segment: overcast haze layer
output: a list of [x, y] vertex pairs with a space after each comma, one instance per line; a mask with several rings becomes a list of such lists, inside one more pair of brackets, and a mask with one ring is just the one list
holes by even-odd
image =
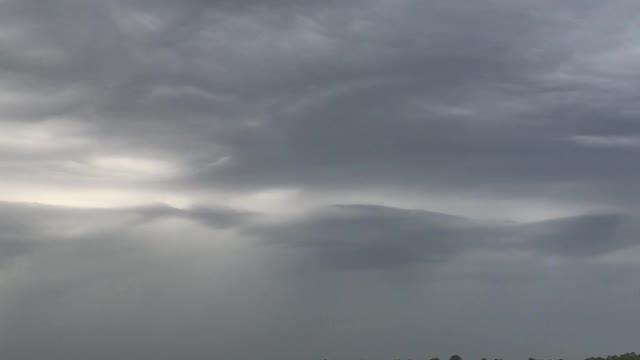
[[49, 0], [0, 0], [0, 357], [10, 360], [315, 359], [388, 359], [459, 355], [465, 358], [580, 358], [637, 350], [640, 315], [640, 101], [640, 2], [633, 0], [427, 0]]

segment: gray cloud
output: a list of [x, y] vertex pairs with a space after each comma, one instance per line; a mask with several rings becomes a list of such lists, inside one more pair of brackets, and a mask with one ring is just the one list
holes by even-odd
[[637, 218], [616, 214], [600, 214], [598, 215], [589, 215], [553, 220], [526, 226], [524, 231], [532, 248], [546, 254], [562, 256], [596, 256], [639, 244], [637, 237], [638, 232], [637, 225]]
[[[494, 1], [481, 5], [402, 1], [392, 5], [375, 2], [363, 7], [353, 3], [301, 6], [299, 2], [287, 1], [269, 4], [190, 1], [137, 2], [40, 4], [8, 1], [6, 13], [25, 25], [39, 17], [56, 19], [37, 27], [22, 26], [11, 42], [16, 48], [5, 56], [29, 56], [29, 50], [61, 55], [56, 61], [37, 55], [38, 79], [27, 80], [36, 69], [19, 69], [26, 60], [6, 61], [5, 71], [40, 89], [49, 81], [51, 87], [71, 91], [70, 99], [44, 105], [43, 111], [85, 119], [90, 117], [101, 146], [160, 154], [185, 162], [193, 171], [177, 183], [207, 188], [244, 186], [252, 189], [283, 186], [342, 189], [355, 182], [370, 186], [423, 188], [425, 184], [442, 192], [482, 188], [489, 192], [537, 196], [546, 191], [573, 201], [598, 201], [629, 206], [635, 195], [619, 194], [621, 186], [633, 187], [635, 148], [586, 148], [570, 140], [583, 136], [606, 136], [639, 132], [634, 121], [633, 80], [601, 67], [621, 44], [625, 27], [606, 20], [635, 10], [635, 5], [624, 1], [607, 8], [593, 2], [554, 4], [552, 13], [546, 3]], [[594, 28], [611, 35], [586, 41], [580, 34]], [[222, 166], [206, 166], [224, 158], [228, 159]], [[581, 185], [573, 191], [566, 183]], [[30, 102], [23, 109], [38, 108]], [[64, 21], [69, 16], [80, 21]]]
[[[113, 0], [0, 0], [0, 202], [0, 222], [0, 354], [8, 358], [185, 358], [187, 352], [198, 358], [398, 358], [430, 351], [501, 357], [575, 357], [628, 350], [636, 338], [595, 331], [608, 321], [622, 329], [638, 313], [637, 285], [639, 147], [637, 49], [639, 4], [635, 1], [485, 1], [351, 0], [347, 1]], [[506, 354], [488, 353], [502, 347]]]
[[[9, 234], [21, 235], [47, 228], [45, 224], [70, 221], [73, 226], [81, 226], [83, 221], [95, 220], [99, 223], [114, 219], [125, 220], [132, 226], [140, 225], [165, 218], [182, 218], [196, 221], [213, 228], [226, 228], [238, 226], [249, 221], [259, 215], [221, 207], [194, 207], [187, 209], [181, 209], [162, 204], [116, 208], [79, 208], [50, 206], [35, 204], [10, 203], [0, 202], [0, 223]], [[65, 229], [60, 227], [54, 227], [61, 230]]]
[[604, 255], [622, 249], [640, 245], [636, 218], [619, 214], [590, 214], [523, 224], [490, 222], [425, 211], [362, 205], [339, 205], [291, 222], [275, 224], [264, 227], [251, 228], [251, 232], [260, 237], [266, 237], [273, 245], [291, 247], [307, 254], [312, 263], [317, 262], [325, 266], [354, 269], [371, 268], [385, 269], [418, 264], [438, 263], [469, 252], [488, 251], [500, 252], [509, 251], [532, 251], [541, 255], [564, 257], [591, 257]]
[[0, 268], [8, 262], [18, 256], [23, 255], [30, 250], [30, 244], [15, 238], [11, 236], [4, 235], [0, 240]]
[[[100, 213], [97, 221], [87, 210], [70, 215], [66, 209], [16, 206], [9, 214], [20, 214], [19, 218], [0, 217], [6, 222], [35, 224], [31, 232], [40, 242], [36, 249], [2, 270], [0, 352], [7, 358], [35, 359], [46, 355], [53, 359], [110, 358], [193, 358], [240, 355], [248, 357], [293, 358], [300, 356], [354, 357], [359, 356], [389, 358], [399, 354], [415, 357], [427, 351], [439, 353], [488, 354], [503, 356], [527, 353], [585, 356], [594, 351], [614, 351], [634, 342], [631, 337], [604, 337], [595, 328], [608, 320], [624, 329], [637, 312], [637, 294], [633, 294], [636, 264], [596, 264], [585, 261], [545, 264], [541, 255], [492, 257], [500, 252], [483, 240], [479, 246], [466, 244], [465, 230], [484, 225], [468, 219], [436, 213], [360, 205], [333, 207], [310, 219], [289, 226], [292, 230], [278, 230], [281, 235], [295, 230], [295, 236], [279, 238], [286, 246], [257, 247], [214, 230], [204, 231], [195, 224], [177, 228], [162, 220], [131, 226], [122, 225], [122, 212]], [[322, 248], [342, 247], [333, 266], [359, 266], [359, 271], [331, 272], [324, 268], [298, 268], [295, 253], [310, 247], [327, 265]], [[576, 220], [560, 220], [524, 227], [573, 235], [606, 217], [589, 216]], [[437, 254], [447, 261], [402, 268], [393, 250], [408, 247], [422, 256]], [[373, 249], [383, 246], [386, 240], [400, 244], [390, 248], [390, 261], [368, 252], [363, 233], [369, 238]], [[480, 331], [490, 326], [511, 331], [493, 333]], [[585, 335], [597, 339], [586, 347], [582, 340]], [[494, 350], [506, 340], [512, 344], [504, 350]], [[419, 240], [423, 234], [432, 236], [422, 245]], [[596, 308], [606, 309], [608, 316], [592, 311]], [[444, 240], [459, 244], [451, 247], [443, 246]], [[549, 251], [563, 257], [568, 251]], [[461, 347], [459, 338], [470, 339]], [[576, 336], [575, 325], [584, 329]], [[486, 249], [495, 254], [486, 258]]]
[[168, 219], [185, 219], [197, 222], [213, 229], [227, 229], [239, 226], [247, 222], [256, 215], [230, 209], [201, 207], [184, 210], [170, 207], [165, 205], [109, 209], [83, 209], [65, 208], [37, 205], [26, 205], [18, 203], [0, 203], [0, 226], [3, 230], [0, 239], [0, 268], [12, 259], [22, 256], [27, 256], [34, 251], [56, 245], [55, 241], [60, 241], [89, 238], [108, 242], [112, 241], [111, 237], [118, 237], [124, 232], [156, 222]]
[[419, 263], [437, 263], [445, 260], [465, 249], [486, 246], [487, 242], [500, 235], [500, 231], [498, 227], [477, 223], [465, 218], [432, 212], [363, 205], [338, 205], [297, 221], [273, 226], [252, 228], [251, 232], [260, 237], [266, 237], [274, 245], [288, 246], [311, 252], [312, 261], [317, 260], [322, 264], [345, 268], [391, 268]]
[[113, 209], [79, 209], [0, 202], [0, 226], [2, 230], [0, 237], [0, 268], [16, 258], [29, 255], [38, 249], [54, 246], [56, 241], [90, 238], [107, 242], [112, 241], [124, 232], [156, 222], [168, 219], [185, 219], [197, 222], [213, 229], [231, 229], [247, 222], [257, 215], [228, 209], [203, 207], [184, 210], [162, 205]]
[[[139, 216], [141, 222], [151, 221], [164, 218], [183, 218], [193, 220], [214, 228], [231, 228], [239, 226], [249, 222], [252, 218], [256, 218], [259, 214], [250, 213], [236, 210], [219, 207], [218, 208], [201, 206], [188, 209], [179, 209], [164, 205], [151, 206], [127, 208], [119, 209], [114, 212], [118, 213], [131, 214]], [[113, 211], [105, 211], [109, 213]]]

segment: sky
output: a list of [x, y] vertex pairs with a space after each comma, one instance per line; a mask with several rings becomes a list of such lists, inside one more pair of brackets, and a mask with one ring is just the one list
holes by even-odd
[[0, 357], [10, 360], [329, 359], [417, 359], [458, 354], [467, 359], [583, 358], [638, 350], [637, 325], [640, 320], [640, 101], [640, 2], [633, 0], [325, 0], [0, 0]]

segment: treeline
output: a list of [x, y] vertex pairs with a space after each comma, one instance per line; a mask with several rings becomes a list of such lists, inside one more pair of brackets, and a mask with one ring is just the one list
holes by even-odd
[[632, 353], [627, 353], [620, 355], [612, 355], [605, 357], [591, 357], [584, 360], [640, 360], [640, 354], [636, 354], [635, 352], [630, 352]]
[[[640, 360], [640, 354], [636, 354], [635, 352], [626, 353], [621, 355], [612, 355], [605, 357], [590, 357], [584, 360]], [[449, 358], [449, 360], [463, 360], [460, 356], [454, 355]], [[532, 357], [527, 360], [547, 360], [547, 359], [537, 359]], [[437, 357], [434, 357], [429, 360], [441, 360]], [[482, 358], [482, 360], [489, 360], [486, 358]], [[495, 360], [504, 360], [502, 359], [496, 358]], [[562, 359], [555, 359], [557, 360], [564, 360]], [[399, 358], [395, 360], [400, 360]], [[551, 360], [555, 360], [553, 359], [548, 359]]]

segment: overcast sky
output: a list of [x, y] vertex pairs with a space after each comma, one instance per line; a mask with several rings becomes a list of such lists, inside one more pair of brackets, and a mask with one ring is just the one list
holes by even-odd
[[631, 0], [0, 0], [0, 357], [9, 360], [390, 359], [459, 355], [466, 359], [548, 357], [576, 360], [592, 355], [637, 351], [640, 314], [640, 45], [640, 1]]

